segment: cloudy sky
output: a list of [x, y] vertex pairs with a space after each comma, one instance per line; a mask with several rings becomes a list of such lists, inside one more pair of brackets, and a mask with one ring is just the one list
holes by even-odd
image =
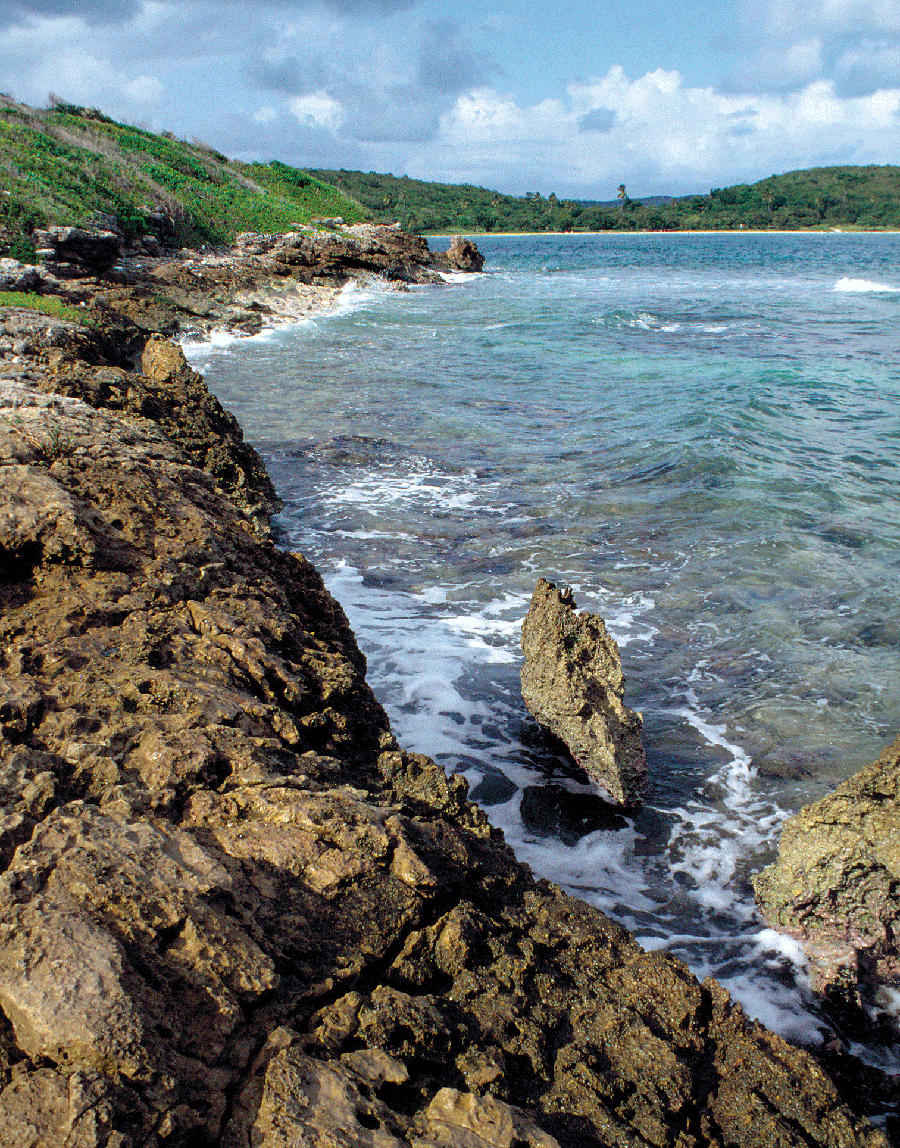
[[451, 182], [470, 182], [518, 195], [530, 191], [595, 199], [612, 199], [623, 181], [632, 196], [697, 192], [803, 167], [841, 163], [900, 163], [900, 2], [896, 0], [629, 0], [529, 4], [503, 0], [0, 0], [0, 90], [26, 103], [45, 106], [51, 93], [71, 102], [100, 108], [117, 119], [202, 140], [237, 159], [279, 159], [298, 166], [373, 170]]

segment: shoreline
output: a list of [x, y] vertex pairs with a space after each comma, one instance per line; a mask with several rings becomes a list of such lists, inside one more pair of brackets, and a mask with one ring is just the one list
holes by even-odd
[[723, 229], [696, 230], [676, 229], [668, 230], [638, 230], [612, 229], [600, 231], [536, 231], [484, 232], [475, 230], [455, 231], [440, 231], [423, 233], [424, 238], [428, 239], [459, 235], [479, 239], [510, 237], [569, 236], [587, 236], [692, 235], [859, 235], [883, 235], [900, 234], [900, 229], [849, 229], [832, 228], [810, 229]]
[[0, 437], [5, 681], [0, 898], [0, 1006], [9, 1022], [0, 1031], [0, 1139], [15, 1144], [36, 1127], [44, 1145], [62, 1148], [87, 1107], [86, 1147], [283, 1144], [310, 1136], [364, 1143], [376, 1127], [390, 1146], [450, 1145], [464, 1132], [495, 1148], [547, 1148], [629, 1141], [684, 1146], [743, 1145], [750, 1124], [770, 1143], [886, 1148], [888, 1141], [845, 1103], [860, 1096], [848, 1080], [843, 1101], [812, 1057], [754, 1024], [714, 981], [699, 982], [673, 957], [643, 952], [621, 926], [528, 872], [466, 796], [464, 782], [398, 745], [365, 679], [365, 664], [342, 611], [309, 563], [268, 541], [268, 520], [278, 500], [259, 458], [176, 346], [146, 324], [195, 314], [211, 293], [208, 282], [170, 311], [139, 293], [112, 301], [121, 285], [101, 286], [84, 311], [106, 321], [96, 329], [21, 311], [4, 314]]

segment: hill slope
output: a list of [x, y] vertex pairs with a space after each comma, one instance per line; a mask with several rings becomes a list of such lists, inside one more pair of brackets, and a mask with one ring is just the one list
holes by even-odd
[[48, 110], [33, 109], [0, 96], [0, 251], [27, 257], [34, 252], [28, 237], [34, 229], [52, 223], [82, 225], [114, 216], [127, 238], [151, 233], [183, 245], [228, 243], [238, 231], [282, 232], [317, 217], [342, 216], [349, 223], [369, 218], [360, 206], [318, 179], [278, 163], [241, 165], [197, 141], [191, 143], [115, 122], [98, 111], [60, 103]]
[[740, 185], [677, 199], [656, 196], [643, 203], [630, 200], [595, 202], [565, 200], [532, 192], [520, 198], [469, 185], [450, 185], [380, 174], [338, 170], [311, 169], [309, 174], [333, 185], [362, 203], [379, 222], [398, 220], [406, 230], [563, 231], [723, 229], [795, 229], [841, 227], [900, 228], [900, 166], [814, 168], [770, 177], [752, 185]]

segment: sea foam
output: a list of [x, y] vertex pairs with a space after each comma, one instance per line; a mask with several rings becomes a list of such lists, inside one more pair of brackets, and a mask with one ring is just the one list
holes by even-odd
[[849, 277], [843, 277], [835, 283], [833, 290], [837, 292], [852, 293], [895, 293], [900, 292], [900, 288], [891, 285], [865, 279]]

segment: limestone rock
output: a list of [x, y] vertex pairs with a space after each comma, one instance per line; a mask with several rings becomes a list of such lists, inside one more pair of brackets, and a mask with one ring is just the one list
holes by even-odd
[[472, 240], [456, 234], [451, 239], [450, 246], [446, 252], [435, 254], [435, 262], [440, 266], [452, 270], [467, 272], [480, 272], [484, 265], [484, 257]]
[[439, 1090], [420, 1118], [421, 1132], [412, 1137], [413, 1148], [559, 1148], [558, 1141], [540, 1128], [521, 1110], [499, 1101], [492, 1097], [460, 1092], [456, 1089], [446, 1087]]
[[44, 281], [41, 269], [33, 265], [25, 265], [12, 258], [0, 258], [0, 291], [10, 291], [25, 292], [37, 289]]
[[776, 861], [757, 876], [754, 883], [759, 907], [770, 926], [801, 941], [809, 961], [814, 987], [854, 995], [859, 985], [900, 984], [900, 831], [900, 737], [873, 762], [854, 775], [832, 793], [805, 808], [784, 824]]
[[521, 632], [524, 663], [521, 673], [522, 695], [529, 710], [541, 724], [565, 744], [575, 761], [606, 791], [613, 802], [627, 807], [639, 804], [645, 791], [647, 766], [641, 736], [642, 718], [623, 703], [624, 681], [618, 650], [601, 617], [586, 612], [576, 613], [571, 591], [561, 591], [542, 578], [536, 588]]

